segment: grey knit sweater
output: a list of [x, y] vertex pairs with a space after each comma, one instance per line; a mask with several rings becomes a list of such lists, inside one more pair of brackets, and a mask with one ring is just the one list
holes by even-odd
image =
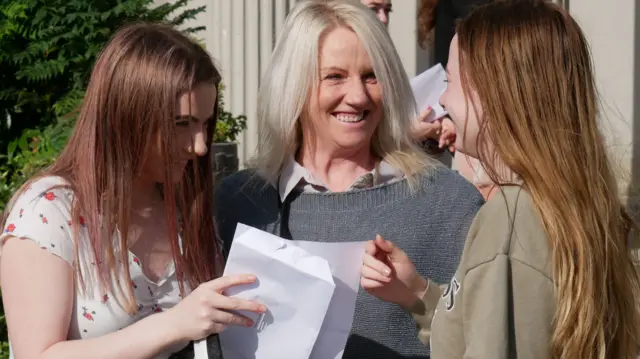
[[[261, 179], [251, 171], [242, 171], [223, 179], [216, 191], [217, 222], [227, 254], [238, 222], [293, 240], [334, 242], [371, 240], [378, 234], [392, 241], [406, 252], [415, 265], [420, 274], [440, 283], [448, 282], [456, 270], [470, 223], [483, 203], [483, 199], [476, 189], [459, 175], [444, 167], [439, 167], [422, 176], [418, 190], [411, 191], [406, 180], [372, 188], [339, 193], [319, 193], [291, 194], [284, 203], [280, 203], [278, 190]], [[352, 329], [343, 358], [348, 359], [360, 359], [429, 358], [429, 349], [418, 341], [416, 327], [410, 315], [396, 305], [381, 301], [361, 289], [358, 295]]]

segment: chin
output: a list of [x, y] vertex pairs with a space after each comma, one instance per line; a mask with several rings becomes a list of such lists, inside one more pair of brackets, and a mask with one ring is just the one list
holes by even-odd
[[351, 149], [370, 148], [371, 144], [371, 137], [364, 137], [358, 138], [344, 138], [336, 139], [335, 142], [340, 148], [347, 149]]

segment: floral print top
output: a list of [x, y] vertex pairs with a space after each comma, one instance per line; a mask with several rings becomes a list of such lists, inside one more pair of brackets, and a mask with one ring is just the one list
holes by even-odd
[[[35, 242], [39, 247], [62, 259], [80, 270], [85, 283], [84, 290], [80, 289], [80, 284], [76, 285], [75, 299], [68, 336], [69, 340], [97, 337], [122, 329], [146, 317], [173, 307], [181, 300], [173, 260], [157, 283], [149, 280], [142, 271], [141, 260], [129, 251], [128, 255], [131, 278], [138, 307], [138, 313], [132, 316], [126, 312], [115, 297], [108, 293], [101, 293], [95, 284], [96, 270], [89, 244], [84, 219], [80, 217], [81, 228], [78, 240], [79, 251], [76, 263], [71, 216], [71, 206], [74, 194], [68, 189], [59, 187], [67, 183], [59, 177], [45, 177], [33, 182], [20, 197], [16, 199], [7, 218], [3, 231], [0, 235], [0, 244], [12, 237]], [[180, 347], [172, 348], [166, 353], [159, 355], [154, 359], [164, 359], [184, 347], [186, 343]]]

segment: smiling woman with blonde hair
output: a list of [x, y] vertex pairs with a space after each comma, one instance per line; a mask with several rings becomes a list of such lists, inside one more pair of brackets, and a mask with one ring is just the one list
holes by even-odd
[[421, 330], [420, 338], [431, 345], [433, 359], [485, 358], [636, 359], [640, 347], [639, 280], [635, 267], [629, 241], [638, 234], [619, 197], [618, 188], [602, 133], [598, 130], [597, 97], [588, 43], [576, 21], [559, 6], [543, 0], [503, 0], [479, 8], [459, 24], [451, 45], [447, 89], [441, 99], [458, 131], [456, 149], [480, 160], [489, 177], [500, 189], [482, 208], [473, 222], [457, 272], [447, 285], [441, 287], [420, 275], [412, 267], [412, 258], [392, 243], [381, 238], [369, 243], [362, 271], [362, 286], [380, 298], [399, 303], [412, 293], [402, 287], [420, 287], [425, 290], [420, 297], [414, 297], [412, 312]]
[[[414, 258], [419, 272], [446, 281], [454, 274], [469, 223], [483, 202], [479, 193], [461, 177], [427, 156], [410, 138], [409, 129], [417, 113], [409, 82], [387, 31], [371, 10], [355, 1], [300, 1], [288, 16], [261, 84], [258, 103], [258, 119], [261, 141], [253, 168], [225, 178], [217, 190], [218, 218], [221, 237], [229, 248], [237, 223], [243, 223], [289, 239], [322, 242], [365, 241], [381, 234], [393, 239]], [[396, 306], [384, 303], [361, 290], [357, 299], [352, 328], [343, 358], [427, 358], [429, 350], [420, 345], [409, 316]]]

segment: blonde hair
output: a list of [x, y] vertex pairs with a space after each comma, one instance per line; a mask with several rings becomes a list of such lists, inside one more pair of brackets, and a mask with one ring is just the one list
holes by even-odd
[[458, 29], [462, 83], [468, 97], [473, 89], [477, 95], [483, 110], [478, 146], [479, 157], [492, 180], [497, 183], [501, 180], [495, 165], [500, 161], [517, 174], [532, 198], [547, 235], [552, 255], [553, 278], [556, 290], [556, 308], [549, 351], [551, 359], [630, 359], [638, 356], [640, 329], [638, 305], [640, 283], [633, 261], [629, 240], [633, 224], [623, 208], [618, 192], [618, 187], [597, 121], [597, 98], [588, 44], [579, 26], [566, 11], [549, 2], [541, 0], [523, 1], [498, 1], [480, 8], [460, 23]]
[[408, 78], [386, 29], [368, 8], [355, 1], [336, 0], [312, 1], [298, 2], [287, 18], [272, 55], [271, 61], [262, 79], [258, 97], [258, 117], [260, 140], [253, 166], [257, 168], [259, 174], [272, 183], [276, 182], [287, 159], [294, 155], [300, 145], [300, 133], [299, 118], [307, 104], [309, 96], [318, 85], [318, 60], [319, 42], [322, 35], [337, 27], [346, 27], [356, 34], [370, 56], [376, 77], [382, 87], [384, 115], [372, 138], [372, 149], [375, 154], [400, 170], [406, 175], [413, 189], [418, 183], [416, 175], [424, 172], [428, 165], [436, 163], [415, 144], [410, 135], [411, 122], [417, 118], [417, 110]]

